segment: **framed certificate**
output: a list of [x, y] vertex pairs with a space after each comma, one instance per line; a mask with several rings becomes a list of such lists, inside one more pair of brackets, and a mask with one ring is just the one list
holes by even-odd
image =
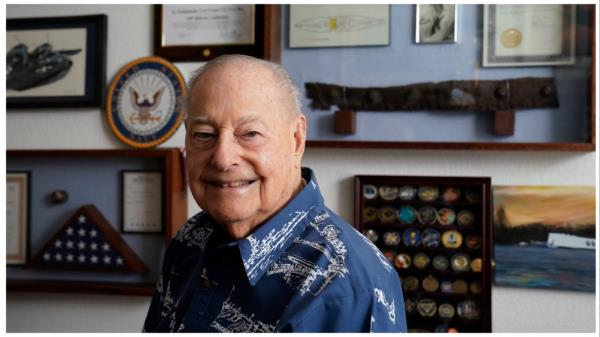
[[575, 64], [575, 37], [576, 5], [535, 5], [485, 5], [483, 23], [483, 67], [520, 66], [539, 66]]
[[160, 171], [123, 171], [122, 172], [122, 232], [147, 233], [158, 233], [162, 232], [163, 224], [163, 173]]
[[390, 36], [389, 19], [390, 14], [389, 5], [290, 5], [289, 34], [289, 48], [318, 47], [372, 46], [381, 45], [388, 45]]
[[222, 54], [246, 54], [261, 57], [262, 51], [262, 30], [257, 28], [257, 23], [262, 23], [264, 16], [264, 7], [256, 5], [217, 4], [205, 5], [155, 5], [154, 53], [171, 61], [193, 61], [198, 62], [207, 61]]
[[6, 261], [8, 265], [24, 265], [27, 261], [28, 254], [29, 200], [29, 186], [30, 176], [29, 172], [7, 172], [6, 179]]

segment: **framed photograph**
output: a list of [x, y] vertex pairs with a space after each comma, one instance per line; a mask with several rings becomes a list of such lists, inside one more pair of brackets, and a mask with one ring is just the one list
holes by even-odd
[[33, 18], [21, 19], [6, 19], [6, 48], [6, 84], [7, 108], [102, 107], [105, 89], [106, 49], [107, 15], [92, 15], [90, 16]]
[[263, 52], [263, 31], [259, 25], [264, 21], [264, 6], [258, 5], [215, 4], [207, 5], [197, 5], [155, 5], [154, 18], [154, 54], [172, 61], [193, 61], [198, 62], [207, 61], [222, 54], [244, 54], [261, 57]]
[[289, 26], [289, 48], [339, 47], [356, 46], [366, 46], [389, 45], [390, 33], [390, 27], [389, 23], [390, 15], [390, 5], [290, 5]]
[[28, 256], [29, 218], [29, 198], [30, 172], [7, 172], [6, 177], [6, 261], [8, 265], [22, 265], [26, 264]]
[[163, 174], [161, 171], [131, 171], [121, 170], [122, 186], [122, 232], [147, 233], [158, 233], [162, 232], [163, 224]]
[[415, 31], [415, 42], [419, 44], [434, 43], [455, 43], [457, 40], [457, 6], [452, 4], [417, 4], [415, 19], [416, 24]]
[[483, 67], [497, 67], [567, 65], [575, 63], [575, 41], [576, 5], [539, 5], [485, 5], [483, 23]]

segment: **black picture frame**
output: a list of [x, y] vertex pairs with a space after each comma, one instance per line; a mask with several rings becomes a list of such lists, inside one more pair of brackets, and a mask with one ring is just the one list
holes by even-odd
[[[7, 61], [7, 109], [38, 108], [102, 107], [106, 89], [106, 54], [107, 32], [107, 16], [103, 14], [83, 16], [6, 19]], [[15, 63], [14, 67], [19, 66], [25, 71], [32, 71], [27, 69], [23, 69], [25, 56], [30, 64], [28, 69], [36, 69], [50, 72], [50, 76], [34, 78], [33, 83], [44, 83], [44, 91], [34, 91], [41, 85], [31, 86], [33, 82], [13, 81], [10, 86], [20, 90], [9, 90], [9, 55], [12, 51]], [[80, 39], [65, 38], [67, 28], [72, 32], [78, 32]], [[79, 72], [79, 77], [67, 76], [70, 71], [74, 73]], [[28, 95], [16, 94], [28, 90], [33, 90]], [[43, 59], [31, 65], [34, 57]], [[81, 42], [81, 48], [77, 48], [77, 42]], [[24, 77], [15, 75], [15, 80]], [[76, 29], [85, 29], [83, 33]], [[47, 68], [52, 69], [59, 69], [52, 72]], [[46, 43], [38, 43], [44, 39]], [[38, 54], [34, 53], [37, 47]], [[64, 88], [65, 83], [69, 86]], [[21, 44], [21, 48], [16, 48]], [[84, 65], [79, 64], [84, 61]], [[75, 90], [70, 88], [80, 88]]]
[[[160, 234], [164, 232], [166, 220], [165, 207], [165, 173], [161, 170], [120, 170], [120, 187], [121, 191], [120, 195], [121, 199], [121, 224], [120, 228], [122, 233], [143, 234]], [[161, 222], [158, 229], [148, 228], [149, 229], [139, 228], [128, 228], [126, 221], [126, 187], [126, 181], [125, 176], [129, 174], [160, 174], [160, 189], [159, 193], [160, 197], [160, 220]]]
[[196, 45], [166, 46], [163, 42], [164, 26], [163, 17], [164, 5], [154, 5], [154, 24], [153, 39], [154, 55], [162, 57], [172, 62], [206, 62], [221, 55], [228, 54], [243, 54], [261, 58], [266, 57], [265, 52], [265, 28], [262, 26], [265, 22], [266, 10], [266, 5], [254, 5], [254, 25], [253, 29], [254, 43], [250, 44], [231, 44], [209, 45]]

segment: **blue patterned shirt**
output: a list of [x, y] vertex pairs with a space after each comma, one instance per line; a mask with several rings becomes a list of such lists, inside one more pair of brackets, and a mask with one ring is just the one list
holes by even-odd
[[315, 178], [311, 170], [303, 167], [303, 177], [308, 183], [284, 208], [244, 239], [235, 242], [208, 214], [202, 212], [194, 216], [179, 230], [166, 252], [162, 272], [144, 324], [144, 331], [271, 332], [405, 332], [407, 328], [403, 297], [397, 273], [380, 251], [366, 238], [325, 206]]

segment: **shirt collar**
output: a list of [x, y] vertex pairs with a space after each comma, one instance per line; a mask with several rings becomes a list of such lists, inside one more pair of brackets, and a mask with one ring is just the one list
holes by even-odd
[[253, 286], [257, 283], [268, 269], [306, 227], [324, 206], [323, 199], [312, 169], [302, 167], [302, 177], [307, 181], [307, 185], [282, 209], [259, 227], [250, 235], [244, 239], [239, 241], [239, 247], [242, 260], [249, 282]]

